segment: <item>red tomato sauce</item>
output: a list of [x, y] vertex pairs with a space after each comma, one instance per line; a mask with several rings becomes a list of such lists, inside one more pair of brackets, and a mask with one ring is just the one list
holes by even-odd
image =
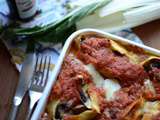
[[[97, 101], [99, 106], [100, 112], [96, 114], [94, 118], [89, 120], [124, 120], [124, 118], [139, 102], [135, 102], [143, 97], [146, 99], [153, 97], [153, 94], [149, 91], [146, 92], [144, 88], [145, 88], [143, 83], [145, 79], [150, 77], [152, 81], [156, 91], [157, 96], [155, 96], [160, 98], [160, 77], [155, 73], [160, 73], [160, 69], [153, 68], [148, 74], [144, 69], [142, 65], [136, 64], [131, 62], [128, 57], [116, 51], [112, 50], [110, 40], [103, 38], [90, 37], [80, 43], [80, 48], [77, 48], [78, 51], [74, 54], [69, 53], [65, 58], [60, 72], [57, 78], [57, 80], [50, 94], [48, 102], [49, 102], [55, 99], [59, 99], [61, 103], [62, 102], [68, 102], [72, 104], [71, 109], [78, 105], [84, 105], [82, 98], [83, 88], [85, 84], [88, 87], [84, 96], [87, 94], [88, 99], [94, 95], [96, 96], [96, 103]], [[93, 82], [92, 77], [85, 68], [85, 64], [92, 64], [96, 69], [104, 78], [115, 79], [119, 82], [122, 88], [114, 93], [115, 98], [113, 100], [107, 101], [106, 96], [107, 91], [100, 87], [96, 87], [96, 86]], [[73, 111], [68, 114], [63, 114], [63, 120], [75, 120], [72, 115]], [[160, 114], [154, 116], [153, 120], [160, 120]], [[143, 57], [142, 61], [143, 60], [148, 57], [142, 51], [141, 53]], [[46, 113], [44, 114], [46, 120], [50, 120]], [[140, 49], [136, 50], [133, 46], [134, 52], [140, 51]], [[84, 108], [87, 109], [89, 108]]]
[[123, 55], [118, 55], [113, 52], [110, 47], [110, 43], [109, 41], [104, 39], [91, 38], [86, 40], [81, 44], [81, 48], [78, 53], [78, 58], [84, 62], [85, 64], [91, 63], [95, 66], [100, 73], [106, 77], [118, 79], [120, 82], [122, 86], [128, 86], [136, 82], [143, 83], [143, 80], [148, 77], [146, 72], [145, 72], [143, 67], [139, 65], [131, 63], [127, 57]]

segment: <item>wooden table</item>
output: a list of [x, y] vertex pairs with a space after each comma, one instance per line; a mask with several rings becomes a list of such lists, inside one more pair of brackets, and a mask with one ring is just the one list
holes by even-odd
[[142, 41], [143, 39], [144, 44], [145, 44], [151, 47], [156, 48], [160, 50], [160, 19], [155, 21], [154, 21], [140, 26], [133, 29], [133, 30], [141, 39]]
[[[10, 61], [11, 56], [9, 54], [7, 50], [1, 42], [0, 43], [0, 120], [6, 120], [8, 116], [9, 111], [11, 107], [11, 103], [16, 87], [18, 80], [18, 75], [19, 75], [13, 64]], [[143, 40], [146, 45], [160, 49], [160, 20], [156, 20], [156, 21], [151, 22], [140, 26], [133, 29], [134, 32]], [[20, 109], [20, 113], [18, 116], [17, 120], [24, 120], [27, 108], [28, 102], [28, 98], [26, 98], [23, 102], [22, 106]]]

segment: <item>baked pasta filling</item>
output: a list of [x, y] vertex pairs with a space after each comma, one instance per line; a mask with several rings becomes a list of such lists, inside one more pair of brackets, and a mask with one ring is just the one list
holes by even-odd
[[83, 36], [83, 39], [79, 38], [73, 42], [70, 49], [67, 54], [65, 58], [56, 82], [53, 87], [48, 100], [46, 108], [44, 112], [41, 117], [41, 120], [160, 120], [160, 57], [151, 54], [146, 52], [142, 49], [135, 46], [129, 45], [122, 45], [122, 44], [106, 38], [95, 36]]

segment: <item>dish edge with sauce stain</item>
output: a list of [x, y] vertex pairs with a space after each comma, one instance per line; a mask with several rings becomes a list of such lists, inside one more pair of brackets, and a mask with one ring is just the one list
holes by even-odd
[[72, 42], [78, 37], [84, 35], [82, 36], [90, 35], [94, 35], [100, 37], [105, 37], [111, 39], [120, 43], [124, 45], [131, 45], [136, 46], [143, 49], [145, 51], [151, 54], [153, 54], [157, 56], [160, 56], [160, 51], [156, 49], [143, 45], [133, 42], [128, 40], [109, 33], [106, 33], [99, 30], [93, 29], [84, 29], [77, 31], [74, 33], [67, 39], [60, 56], [57, 64], [56, 65], [54, 70], [46, 86], [44, 91], [43, 96], [38, 103], [38, 105], [36, 107], [32, 117], [31, 120], [36, 120], [38, 119], [45, 108], [47, 101], [47, 99], [54, 84], [61, 69], [62, 64], [64, 59], [70, 48]]

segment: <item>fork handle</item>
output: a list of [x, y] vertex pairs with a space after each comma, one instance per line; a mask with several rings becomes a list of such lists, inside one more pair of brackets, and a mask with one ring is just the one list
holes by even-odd
[[32, 111], [32, 109], [29, 109], [27, 115], [26, 120], [30, 120], [31, 115]]
[[9, 120], [16, 120], [16, 117], [19, 105], [17, 105], [13, 104], [12, 107], [11, 114], [10, 112]]
[[33, 101], [33, 99], [30, 103], [29, 108], [27, 115], [26, 120], [30, 120], [32, 112], [34, 107], [37, 102], [38, 101]]

